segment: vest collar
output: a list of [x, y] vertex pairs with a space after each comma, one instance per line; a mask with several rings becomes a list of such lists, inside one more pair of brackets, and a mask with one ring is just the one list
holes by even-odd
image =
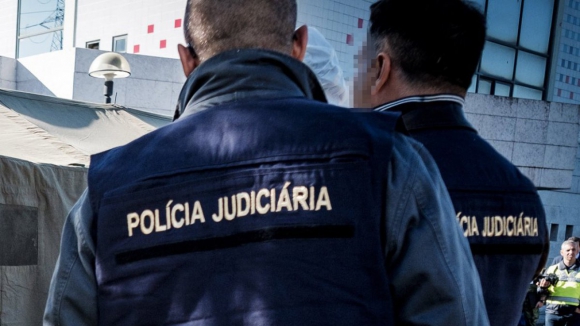
[[558, 263], [558, 269], [561, 270], [574, 270], [578, 269], [579, 265], [579, 263], [577, 259], [574, 264], [568, 268], [564, 263], [563, 260]]
[[463, 108], [465, 101], [462, 97], [450, 94], [436, 94], [438, 95], [418, 96], [407, 97], [391, 102], [387, 103], [374, 109], [376, 111], [385, 111], [402, 112], [402, 127], [407, 131], [437, 128], [462, 128], [477, 132], [466, 119], [463, 112]]
[[314, 74], [307, 66], [291, 57], [278, 52], [261, 49], [241, 49], [223, 52], [209, 59], [196, 68], [186, 81], [179, 96], [174, 120], [181, 116], [189, 115], [225, 102], [256, 97], [265, 98], [296, 97], [305, 97], [326, 102], [326, 98], [323, 90]]

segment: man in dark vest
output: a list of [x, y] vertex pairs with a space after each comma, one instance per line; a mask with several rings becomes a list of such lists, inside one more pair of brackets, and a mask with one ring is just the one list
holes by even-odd
[[358, 86], [364, 92], [355, 94], [356, 104], [372, 107], [377, 111], [402, 113], [398, 128], [423, 144], [436, 161], [454, 205], [456, 218], [468, 239], [481, 280], [490, 324], [497, 326], [516, 325], [520, 317], [522, 304], [530, 282], [544, 266], [549, 246], [544, 210], [534, 185], [512, 164], [481, 138], [466, 119], [462, 110], [466, 93], [479, 61], [485, 40], [485, 19], [479, 10], [467, 2], [455, 0], [381, 0], [371, 6], [369, 45], [362, 53], [360, 68], [370, 73], [360, 75]]
[[129, 144], [91, 157], [88, 189], [70, 213], [64, 228], [60, 255], [52, 281], [45, 314], [45, 324], [68, 325], [392, 325], [488, 325], [477, 272], [469, 252], [468, 244], [454, 219], [452, 206], [434, 162], [420, 144], [393, 131], [397, 117], [380, 113], [355, 113], [325, 103], [324, 94], [311, 71], [301, 63], [306, 47], [306, 27], [293, 31], [296, 23], [296, 0], [189, 0], [184, 18], [187, 45], [178, 48], [187, 80], [180, 95], [176, 121]]

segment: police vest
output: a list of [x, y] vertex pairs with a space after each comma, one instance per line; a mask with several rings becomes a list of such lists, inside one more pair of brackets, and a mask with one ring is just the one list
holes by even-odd
[[99, 325], [323, 325], [392, 325], [392, 305], [384, 263], [383, 242], [384, 188], [395, 120], [393, 116], [371, 113], [355, 113], [301, 99], [273, 99], [224, 104], [184, 118], [126, 145], [92, 157], [89, 179], [89, 195], [95, 216]]
[[546, 301], [548, 304], [563, 305], [576, 306], [580, 305], [580, 275], [577, 270], [570, 270], [569, 272], [565, 269], [561, 270], [558, 268], [559, 264], [550, 266], [546, 271], [546, 274], [555, 274], [558, 276], [558, 280], [557, 284], [549, 286], [550, 294]]
[[491, 326], [516, 325], [521, 315], [521, 304], [536, 270], [543, 266], [542, 257], [547, 254], [549, 242], [544, 209], [534, 185], [517, 168], [501, 155], [472, 129], [464, 118], [461, 106], [452, 102], [429, 102], [406, 105], [421, 106], [414, 111], [403, 113], [403, 119], [411, 137], [425, 145], [437, 164], [454, 206], [457, 221], [469, 242], [474, 261], [479, 273]]

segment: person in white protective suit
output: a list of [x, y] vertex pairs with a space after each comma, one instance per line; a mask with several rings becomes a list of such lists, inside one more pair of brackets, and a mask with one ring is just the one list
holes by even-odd
[[308, 39], [306, 53], [303, 62], [314, 72], [323, 88], [328, 101], [331, 104], [344, 107], [350, 107], [349, 94], [344, 78], [343, 70], [340, 66], [338, 58], [334, 49], [321, 33], [314, 27], [308, 26]]

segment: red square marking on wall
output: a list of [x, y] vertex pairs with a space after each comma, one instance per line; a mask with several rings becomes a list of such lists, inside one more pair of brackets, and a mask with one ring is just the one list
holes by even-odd
[[133, 53], [134, 53], [136, 54], [140, 52], [140, 45], [134, 45]]
[[566, 76], [565, 82], [568, 83], [569, 83], [570, 76]]
[[182, 20], [180, 19], [176, 19], [174, 24], [175, 28], [179, 28], [183, 25], [180, 24], [182, 24]]
[[166, 40], [161, 40], [160, 43], [160, 47], [161, 49], [166, 48], [167, 42]]
[[152, 24], [153, 25], [148, 25], [147, 32], [149, 33], [153, 33], [154, 31], [154, 25]]
[[354, 43], [353, 35], [351, 34], [347, 34], [346, 37], [346, 42], [347, 44], [352, 46]]
[[574, 99], [574, 93], [572, 92], [570, 92], [570, 99]]
[[364, 20], [362, 18], [358, 18], [358, 28], [363, 28]]
[[558, 94], [556, 95], [561, 97], [562, 93], [562, 90], [560, 89], [558, 89], [557, 93]]

